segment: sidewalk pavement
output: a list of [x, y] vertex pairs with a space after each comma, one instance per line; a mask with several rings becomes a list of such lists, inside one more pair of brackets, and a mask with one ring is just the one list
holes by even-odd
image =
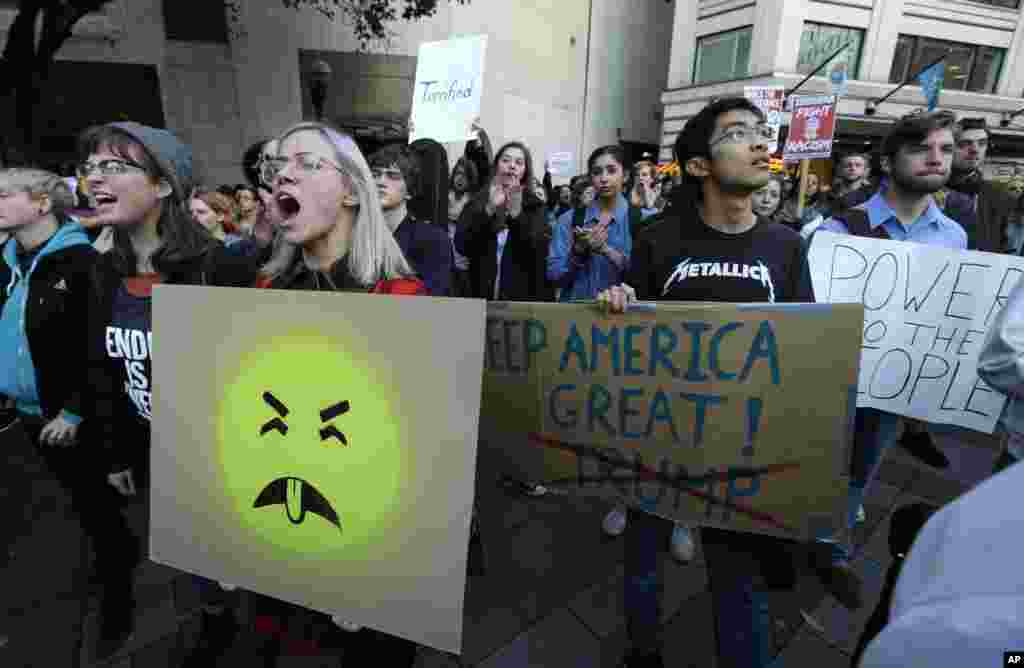
[[[608, 505], [567, 496], [519, 497], [502, 490], [481, 461], [477, 501], [488, 560], [486, 574], [468, 577], [465, 607], [464, 650], [461, 658], [422, 648], [417, 665], [423, 668], [470, 666], [482, 668], [544, 667], [607, 668], [619, 665], [627, 644], [622, 608], [624, 541], [603, 536], [599, 528]], [[146, 561], [136, 574], [138, 613], [136, 637], [118, 654], [102, 664], [91, 662], [97, 622], [94, 597], [83, 606], [81, 593], [87, 590], [86, 545], [61, 491], [35, 461], [26, 445], [4, 444], [8, 464], [0, 495], [17, 514], [26, 509], [12, 545], [14, 556], [2, 579], [6, 616], [0, 619], [0, 664], [5, 668], [84, 668], [95, 664], [121, 668], [176, 668], [198, 635], [197, 600], [179, 571]], [[915, 461], [897, 447], [889, 454], [865, 507], [868, 520], [856, 530], [857, 555], [852, 565], [865, 582], [865, 606], [851, 613], [826, 594], [815, 576], [802, 570], [796, 590], [771, 594], [778, 668], [824, 665], [847, 666], [861, 630], [875, 606], [890, 562], [887, 544], [889, 516], [894, 508], [915, 501], [946, 503], [987, 477], [997, 454], [994, 438], [945, 430], [934, 437], [951, 461], [950, 469], [939, 472]], [[665, 656], [667, 666], [713, 668], [713, 636], [707, 578], [699, 543], [695, 562], [681, 566], [663, 552]], [[252, 667], [253, 659], [245, 654], [252, 636], [245, 633], [220, 665]], [[339, 666], [321, 657], [285, 657], [270, 664], [282, 667]]]

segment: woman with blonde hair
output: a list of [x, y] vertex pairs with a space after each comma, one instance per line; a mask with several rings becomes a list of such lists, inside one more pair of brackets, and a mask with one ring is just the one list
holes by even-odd
[[278, 139], [277, 154], [263, 161], [261, 177], [274, 188], [272, 198], [279, 211], [280, 240], [258, 283], [263, 287], [333, 291], [367, 291], [404, 294], [426, 294], [426, 289], [402, 253], [385, 221], [374, 179], [366, 160], [351, 137], [323, 123], [307, 122], [290, 127]]
[[[427, 288], [408, 263], [385, 220], [375, 180], [367, 161], [351, 137], [326, 124], [306, 121], [288, 129], [278, 137], [274, 152], [261, 162], [261, 180], [272, 188], [271, 204], [277, 211], [276, 222], [279, 232], [272, 257], [263, 270], [257, 286], [280, 289], [356, 292], [413, 295], [428, 295]], [[406, 640], [376, 632], [333, 617], [333, 623], [351, 633], [332, 632], [333, 638], [321, 639], [324, 644], [338, 644], [344, 649], [345, 665], [413, 666], [416, 656], [416, 645]], [[312, 627], [320, 613], [309, 612]], [[281, 614], [289, 614], [288, 605]]]

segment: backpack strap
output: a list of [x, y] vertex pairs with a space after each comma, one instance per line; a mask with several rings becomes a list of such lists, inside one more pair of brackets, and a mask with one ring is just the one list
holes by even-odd
[[835, 218], [844, 222], [850, 234], [855, 236], [884, 239], [891, 239], [884, 226], [880, 225], [873, 229], [871, 228], [869, 218], [867, 212], [859, 208], [853, 207], [840, 212]]

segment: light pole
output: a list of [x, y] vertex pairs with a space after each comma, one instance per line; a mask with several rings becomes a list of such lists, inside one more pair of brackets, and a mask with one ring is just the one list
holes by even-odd
[[323, 60], [319, 59], [312, 64], [310, 71], [310, 92], [316, 120], [322, 123], [324, 112], [324, 106], [327, 94], [328, 87], [332, 76], [332, 70], [328, 63]]

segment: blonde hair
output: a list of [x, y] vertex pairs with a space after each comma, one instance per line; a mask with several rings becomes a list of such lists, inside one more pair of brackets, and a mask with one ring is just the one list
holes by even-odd
[[51, 172], [35, 168], [15, 167], [0, 170], [0, 190], [11, 192], [27, 192], [32, 199], [37, 200], [45, 197], [50, 200], [53, 214], [61, 224], [66, 221], [66, 211], [74, 208], [76, 199], [70, 187], [63, 178]]
[[[286, 129], [276, 140], [279, 146], [288, 136], [305, 131], [316, 132], [332, 146], [336, 163], [358, 202], [347, 261], [349, 272], [360, 284], [371, 286], [381, 280], [412, 277], [416, 275], [404, 256], [384, 218], [377, 189], [366, 159], [351, 137], [327, 124], [318, 122], [303, 122]], [[271, 279], [277, 278], [291, 267], [298, 254], [298, 247], [278, 238], [269, 262], [263, 267], [263, 274]]]

